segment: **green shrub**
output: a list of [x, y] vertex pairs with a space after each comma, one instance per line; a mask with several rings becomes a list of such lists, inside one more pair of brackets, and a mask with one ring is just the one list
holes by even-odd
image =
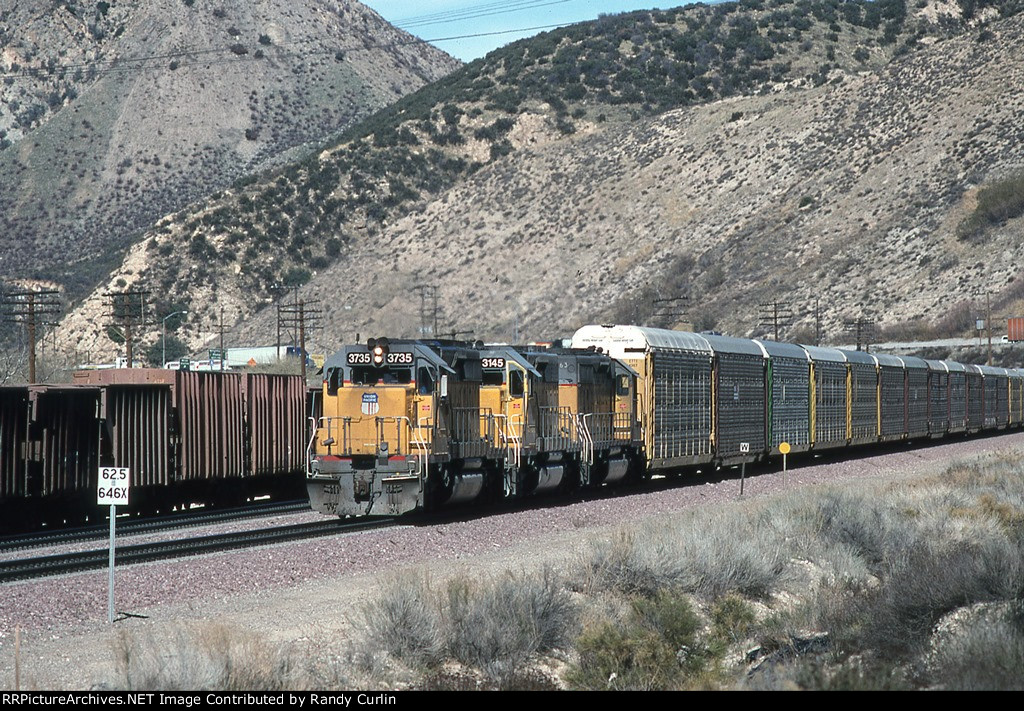
[[979, 236], [989, 226], [1001, 224], [1007, 220], [1024, 215], [1024, 171], [983, 187], [978, 192], [978, 204], [974, 212], [957, 227], [957, 236], [961, 239], [969, 239]]
[[700, 634], [702, 623], [687, 599], [676, 591], [662, 590], [653, 598], [635, 598], [625, 621], [601, 621], [587, 628], [577, 642], [579, 661], [569, 669], [565, 678], [574, 688], [592, 690], [657, 690], [686, 688], [699, 681], [721, 654], [720, 647], [708, 645]]

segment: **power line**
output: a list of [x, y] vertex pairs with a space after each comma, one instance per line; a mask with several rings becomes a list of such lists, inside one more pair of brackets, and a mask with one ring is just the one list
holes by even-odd
[[496, 3], [446, 12], [442, 12], [396, 21], [395, 26], [405, 30], [411, 27], [439, 24], [445, 24], [496, 15], [505, 14], [554, 5], [563, 4], [572, 0], [519, 0], [519, 2], [503, 3]]
[[3, 306], [4, 322], [25, 324], [28, 333], [29, 347], [29, 383], [33, 385], [36, 381], [36, 338], [37, 328], [42, 325], [55, 325], [56, 321], [44, 319], [60, 314], [61, 308], [58, 290], [24, 290], [5, 292], [0, 299], [0, 305]]

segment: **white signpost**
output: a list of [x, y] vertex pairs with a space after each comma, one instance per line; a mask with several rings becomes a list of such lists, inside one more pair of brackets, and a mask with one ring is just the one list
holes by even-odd
[[114, 616], [114, 574], [116, 506], [128, 506], [129, 500], [130, 474], [128, 468], [120, 467], [100, 467], [97, 486], [97, 505], [110, 505], [109, 519], [110, 523], [108, 592], [108, 622], [113, 624]]

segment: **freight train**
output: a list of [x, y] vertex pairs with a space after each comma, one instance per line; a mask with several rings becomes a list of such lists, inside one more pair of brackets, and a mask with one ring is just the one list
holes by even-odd
[[220, 505], [236, 504], [259, 495], [302, 497], [310, 419], [318, 416], [319, 391], [309, 391], [299, 376], [227, 373], [201, 373], [153, 369], [115, 369], [76, 373], [74, 384], [0, 387], [0, 531], [31, 530], [45, 524], [56, 525], [104, 517], [104, 510], [95, 504], [99, 466], [128, 467], [130, 474], [130, 512], [165, 512], [197, 503]]
[[1024, 420], [1024, 371], [811, 346], [621, 325], [580, 327], [568, 347], [555, 349], [384, 339], [344, 348], [325, 362], [321, 415], [309, 446], [308, 492], [313, 510], [335, 516], [398, 515], [456, 504], [478, 503], [640, 481], [651, 476], [765, 460], [783, 449], [797, 453], [930, 438], [1020, 426]]

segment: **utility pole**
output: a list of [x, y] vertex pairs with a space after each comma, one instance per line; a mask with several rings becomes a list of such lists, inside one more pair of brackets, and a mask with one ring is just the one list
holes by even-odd
[[110, 322], [106, 325], [120, 329], [124, 335], [126, 347], [127, 368], [132, 368], [134, 357], [134, 328], [147, 326], [155, 323], [150, 319], [148, 299], [149, 290], [131, 289], [121, 292], [107, 293]]
[[418, 293], [420, 298], [420, 337], [425, 337], [429, 331], [432, 337], [437, 337], [439, 326], [438, 287], [435, 285], [422, 284], [414, 287], [414, 291]]
[[306, 331], [322, 327], [320, 321], [322, 317], [322, 309], [311, 307], [303, 300], [298, 300], [295, 306], [279, 307], [279, 315], [282, 325], [294, 328], [298, 333], [298, 344], [300, 349], [301, 371], [302, 378], [306, 379]]
[[28, 365], [29, 369], [28, 380], [30, 384], [36, 383], [36, 339], [38, 327], [44, 325], [55, 325], [56, 320], [45, 320], [59, 314], [61, 309], [58, 290], [22, 290], [5, 292], [0, 303], [3, 307], [4, 321], [11, 323], [24, 323], [27, 331], [29, 347], [28, 354]]
[[688, 295], [651, 300], [655, 312], [651, 318], [674, 320], [676, 324], [688, 318], [688, 313], [686, 309], [686, 305], [689, 300]]
[[224, 362], [227, 356], [224, 346], [225, 325], [224, 324], [224, 309], [222, 305], [220, 311], [219, 338], [220, 336], [219, 347], [221, 353], [220, 364], [220, 371], [223, 372], [224, 368]]
[[856, 350], [861, 351], [864, 344], [864, 350], [866, 351], [872, 339], [875, 322], [861, 317], [854, 320], [845, 322], [845, 331], [856, 334]]
[[815, 298], [815, 346], [821, 346], [821, 324], [820, 309], [819, 298]]
[[213, 329], [218, 335], [218, 346], [220, 353], [220, 363], [219, 370], [223, 371], [225, 367], [225, 362], [227, 359], [227, 353], [225, 349], [225, 336], [226, 332], [230, 327], [225, 324], [224, 319], [224, 308], [220, 307], [219, 322], [213, 323]]
[[762, 302], [760, 305], [760, 325], [764, 327], [771, 327], [774, 335], [774, 339], [777, 343], [780, 339], [780, 326], [789, 327], [792, 323], [793, 314], [789, 302], [783, 302], [777, 300], [769, 302]]
[[[277, 358], [280, 359], [282, 337], [282, 328], [284, 321], [282, 317], [282, 308], [287, 308], [282, 306], [283, 298], [278, 300], [276, 305], [277, 317], [277, 336], [276, 338]], [[293, 302], [296, 307], [298, 303], [298, 291], [300, 287], [296, 285], [289, 286], [276, 284], [269, 288], [276, 291], [291, 291], [293, 295]], [[293, 331], [291, 340], [294, 345], [296, 337]]]
[[990, 296], [988, 291], [986, 291], [986, 322], [988, 341], [988, 350], [987, 365], [992, 367], [992, 339], [991, 316]]

